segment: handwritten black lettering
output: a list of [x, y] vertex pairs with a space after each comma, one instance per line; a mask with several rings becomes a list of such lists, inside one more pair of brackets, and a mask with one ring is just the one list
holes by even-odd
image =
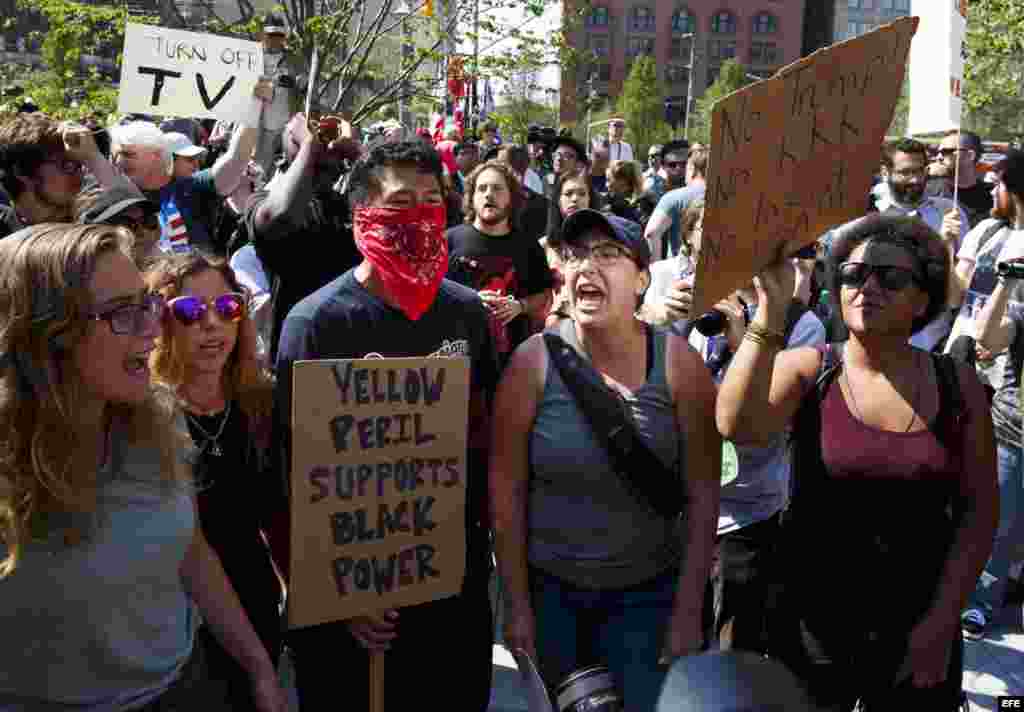
[[171, 71], [153, 67], [139, 66], [138, 73], [144, 75], [154, 75], [154, 86], [151, 98], [151, 106], [155, 107], [159, 106], [161, 95], [165, 80], [165, 78], [179, 78], [182, 76], [181, 72]]
[[222, 87], [212, 100], [209, 97], [204, 79], [201, 73], [196, 73], [196, 78], [197, 86], [202, 102], [207, 110], [212, 110], [223, 98], [236, 81], [236, 77], [232, 76]]
[[327, 497], [330, 491], [325, 481], [330, 479], [331, 474], [329, 469], [325, 467], [319, 466], [312, 469], [309, 474], [309, 482], [316, 490], [311, 497], [310, 502], [315, 503]]

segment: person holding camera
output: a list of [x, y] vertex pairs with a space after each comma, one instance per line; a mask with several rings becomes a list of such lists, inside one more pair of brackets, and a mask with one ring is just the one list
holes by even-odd
[[270, 177], [276, 160], [282, 149], [281, 134], [293, 114], [301, 109], [303, 94], [308, 78], [300, 58], [286, 47], [287, 29], [281, 17], [270, 13], [265, 18], [262, 35], [262, 42], [264, 49], [264, 75], [273, 82], [273, 96], [264, 109], [261, 119], [260, 132], [255, 159], [263, 170], [264, 175]]
[[[987, 625], [1003, 605], [1011, 565], [1015, 561], [1021, 536], [1019, 511], [1023, 503], [1024, 471], [1021, 448], [1022, 431], [1020, 398], [1021, 366], [1024, 359], [1024, 330], [1020, 327], [1024, 316], [1024, 284], [1021, 280], [1024, 266], [1024, 179], [1024, 152], [1011, 151], [995, 168], [1000, 180], [993, 191], [995, 205], [993, 212], [1007, 221], [998, 258], [989, 258], [988, 271], [996, 282], [991, 294], [974, 316], [974, 329], [977, 345], [989, 353], [999, 355], [994, 361], [1001, 369], [1001, 378], [994, 379], [998, 385], [990, 405], [997, 446], [1000, 499], [1000, 517], [991, 555], [973, 593], [968, 607], [960, 618], [965, 637], [976, 639], [983, 637]], [[974, 276], [980, 276], [982, 271], [975, 267]]]

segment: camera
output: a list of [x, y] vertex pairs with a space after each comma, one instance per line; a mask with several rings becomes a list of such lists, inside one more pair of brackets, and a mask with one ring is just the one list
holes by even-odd
[[1024, 262], [1011, 261], [1007, 262], [999, 262], [996, 267], [997, 276], [1009, 279], [1024, 279]]
[[296, 80], [293, 76], [284, 74], [286, 75], [280, 75], [277, 79], [277, 84], [284, 88], [290, 89], [295, 88], [296, 84]]
[[706, 337], [716, 336], [724, 332], [726, 328], [728, 321], [724, 312], [714, 309], [698, 317], [694, 322], [694, 328], [701, 334]]

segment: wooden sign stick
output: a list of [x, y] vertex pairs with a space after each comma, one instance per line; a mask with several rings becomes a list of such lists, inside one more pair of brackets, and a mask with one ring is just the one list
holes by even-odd
[[369, 679], [369, 712], [384, 712], [384, 671], [385, 653], [382, 651], [370, 651]]

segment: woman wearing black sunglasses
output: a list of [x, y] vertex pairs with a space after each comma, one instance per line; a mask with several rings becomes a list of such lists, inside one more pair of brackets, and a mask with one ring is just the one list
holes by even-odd
[[[277, 481], [267, 456], [272, 398], [271, 381], [257, 357], [255, 328], [247, 314], [247, 298], [228, 264], [196, 253], [162, 259], [147, 272], [147, 285], [166, 299], [163, 330], [149, 361], [154, 379], [173, 389], [185, 411], [189, 432], [197, 449], [195, 472], [200, 523], [212, 547], [216, 550], [249, 618], [275, 665], [280, 651], [279, 608], [282, 590], [264, 534], [275, 511]], [[212, 675], [228, 682], [233, 710], [255, 709], [243, 670], [203, 627], [199, 639], [206, 647]]]
[[829, 709], [850, 710], [859, 699], [866, 709], [956, 710], [959, 701], [962, 671], [959, 614], [991, 549], [997, 514], [995, 447], [986, 397], [973, 370], [911, 347], [907, 340], [946, 304], [948, 257], [940, 238], [918, 220], [875, 214], [840, 227], [829, 261], [830, 292], [850, 333], [846, 344], [779, 352], [786, 307], [793, 291], [792, 269], [781, 262], [756, 279], [759, 308], [719, 390], [716, 419], [723, 436], [744, 443], [766, 442], [794, 418], [794, 486], [783, 545], [784, 592], [774, 614], [768, 649], [804, 679], [819, 704]]

